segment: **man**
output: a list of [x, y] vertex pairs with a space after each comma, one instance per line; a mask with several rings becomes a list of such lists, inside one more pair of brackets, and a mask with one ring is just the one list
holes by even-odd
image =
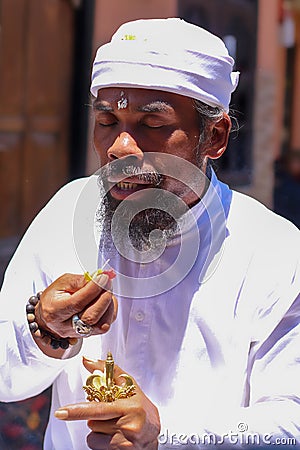
[[[91, 91], [94, 96], [93, 108], [95, 117], [94, 142], [102, 166], [96, 176], [70, 183], [57, 193], [29, 228], [7, 271], [2, 293], [2, 336], [8, 341], [2, 353], [2, 401], [18, 400], [36, 394], [53, 383], [53, 399], [45, 442], [45, 449], [201, 448], [206, 445], [226, 446], [295, 444], [300, 442], [299, 377], [299, 261], [300, 237], [296, 228], [252, 199], [232, 191], [218, 180], [208, 161], [222, 156], [226, 148], [231, 125], [228, 113], [230, 97], [238, 82], [238, 74], [232, 71], [234, 63], [221, 40], [202, 29], [178, 19], [132, 21], [120, 27], [110, 43], [100, 48], [94, 62]], [[83, 387], [89, 374], [104, 368], [103, 361], [110, 350], [118, 366], [114, 373], [115, 382], [122, 385], [122, 373], [133, 377], [136, 388], [133, 396], [110, 402], [87, 402]], [[97, 267], [114, 271], [89, 275]]]

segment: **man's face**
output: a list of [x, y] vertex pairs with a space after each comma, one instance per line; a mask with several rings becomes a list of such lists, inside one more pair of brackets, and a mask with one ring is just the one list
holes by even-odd
[[98, 215], [105, 239], [123, 243], [127, 238], [126, 229], [132, 246], [139, 251], [147, 251], [154, 246], [152, 238], [154, 233], [164, 239], [172, 239], [178, 231], [178, 219], [194, 204], [199, 200], [205, 188], [206, 178], [204, 174], [206, 166], [205, 145], [199, 146], [200, 121], [191, 99], [171, 93], [143, 89], [107, 88], [99, 90], [98, 96], [94, 103], [95, 122], [94, 135], [95, 148], [100, 158], [102, 168], [100, 184], [106, 193]]
[[[98, 91], [98, 96], [94, 104], [95, 121], [94, 136], [94, 143], [101, 162], [101, 167], [111, 162], [107, 177], [111, 197], [117, 201], [130, 200], [129, 196], [134, 193], [140, 193], [133, 198], [143, 198], [147, 188], [159, 188], [174, 194], [190, 206], [198, 200], [197, 196], [194, 191], [174, 177], [161, 175], [165, 171], [164, 162], [160, 159], [161, 154], [170, 155], [169, 161], [172, 165], [172, 155], [182, 158], [204, 171], [206, 166], [205, 150], [199, 147], [199, 118], [190, 98], [167, 92], [146, 89], [124, 88], [106, 88]], [[174, 171], [168, 166], [168, 172], [176, 174], [178, 162], [174, 157]], [[116, 184], [121, 178], [122, 182]]]

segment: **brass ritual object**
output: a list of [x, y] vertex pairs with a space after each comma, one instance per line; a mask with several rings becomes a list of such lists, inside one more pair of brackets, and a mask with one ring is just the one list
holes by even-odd
[[135, 395], [135, 386], [132, 378], [127, 374], [122, 374], [117, 378], [124, 378], [126, 383], [120, 386], [115, 383], [113, 375], [114, 373], [114, 360], [110, 351], [109, 353], [108, 351], [105, 363], [105, 369], [104, 373], [99, 371], [95, 374], [90, 375], [86, 381], [86, 385], [82, 387], [86, 392], [88, 401], [108, 402], [112, 402], [118, 399], [128, 398]]

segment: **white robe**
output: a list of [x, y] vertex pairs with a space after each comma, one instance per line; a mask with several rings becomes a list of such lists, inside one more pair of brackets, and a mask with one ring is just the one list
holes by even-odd
[[[186, 269], [187, 275], [175, 286], [183, 262], [178, 265], [170, 248], [153, 263], [123, 265], [124, 261], [114, 257], [110, 262], [117, 272], [127, 271], [127, 281], [117, 274], [114, 289], [119, 300], [118, 318], [106, 335], [84, 339], [82, 347], [78, 346], [67, 352], [64, 361], [46, 357], [35, 344], [28, 327], [24, 306], [32, 294], [43, 289], [64, 272], [79, 273], [96, 268], [106, 256], [94, 254], [97, 244], [97, 232], [92, 237], [94, 218], [90, 217], [97, 200], [94, 177], [73, 181], [61, 189], [35, 219], [27, 231], [8, 268], [1, 293], [0, 336], [0, 402], [16, 401], [38, 394], [53, 383], [53, 399], [45, 442], [45, 450], [83, 450], [87, 448], [86, 437], [90, 431], [84, 421], [66, 422], [57, 420], [52, 413], [61, 406], [86, 400], [82, 387], [88, 374], [82, 365], [82, 355], [92, 358], [105, 358], [107, 350], [111, 350], [118, 365], [137, 380], [140, 386], [159, 409], [161, 420], [160, 449], [175, 448], [202, 448], [204, 442], [226, 443], [234, 448], [251, 443], [263, 445], [285, 443], [294, 438], [300, 446], [300, 266], [300, 233], [292, 224], [279, 217], [251, 198], [229, 190], [227, 186], [219, 182], [213, 173], [211, 186], [205, 197], [206, 212], [201, 203], [192, 208], [200, 238], [194, 246], [194, 229], [188, 221], [183, 226], [183, 247], [192, 258], [196, 247], [196, 258]], [[168, 280], [156, 281], [159, 274], [168, 264], [168, 257], [174, 265]]]

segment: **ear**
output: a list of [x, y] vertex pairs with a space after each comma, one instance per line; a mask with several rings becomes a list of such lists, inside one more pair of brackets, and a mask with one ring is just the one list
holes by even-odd
[[222, 156], [226, 149], [228, 143], [229, 135], [231, 128], [231, 120], [227, 113], [224, 113], [223, 117], [215, 123], [211, 125], [211, 130], [210, 134], [211, 138], [209, 143], [206, 149], [206, 156], [212, 159], [217, 159]]

